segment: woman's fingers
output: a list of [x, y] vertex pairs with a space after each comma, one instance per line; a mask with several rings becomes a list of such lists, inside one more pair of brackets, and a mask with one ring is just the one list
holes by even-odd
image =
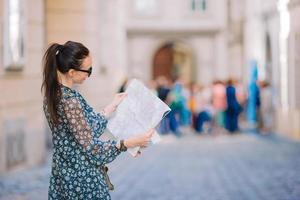
[[155, 131], [155, 129], [151, 129], [146, 133], [147, 137], [151, 138]]
[[150, 129], [144, 136], [142, 142], [141, 140], [141, 145], [139, 146], [143, 147], [146, 147], [150, 144], [152, 135], [154, 134], [155, 130], [156, 129]]
[[127, 95], [128, 94], [124, 92], [122, 93], [118, 93], [116, 94], [113, 102], [115, 103], [113, 103], [116, 108], [123, 100]]
[[134, 157], [137, 157], [141, 155], [141, 152], [140, 149]]
[[125, 92], [121, 92], [123, 93], [118, 93], [118, 95], [124, 97], [122, 96], [127, 96], [127, 93]]
[[142, 147], [148, 147], [151, 141], [151, 138], [155, 131], [155, 129], [151, 129], [142, 135], [136, 136], [128, 139], [126, 142], [128, 148], [137, 147], [137, 146]]
[[118, 99], [119, 99], [123, 100], [128, 94], [124, 92], [123, 93], [119, 93], [116, 95]]
[[145, 148], [149, 146], [149, 142], [147, 143], [145, 143], [140, 146], [141, 148]]

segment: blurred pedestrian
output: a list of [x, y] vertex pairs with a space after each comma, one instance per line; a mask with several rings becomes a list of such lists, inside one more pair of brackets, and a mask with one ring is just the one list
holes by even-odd
[[199, 89], [197, 84], [195, 82], [191, 82], [190, 85], [189, 89], [188, 104], [188, 109], [190, 110], [191, 114], [191, 126], [194, 127], [195, 127], [196, 120], [197, 116], [197, 96], [196, 98]]
[[234, 85], [234, 81], [231, 79], [229, 79], [227, 83], [226, 93], [227, 103], [227, 107], [225, 111], [225, 127], [228, 131], [232, 133], [238, 131], [239, 128], [238, 123], [238, 116], [242, 110], [242, 109], [237, 100], [236, 95], [236, 91]]
[[227, 107], [226, 94], [226, 87], [222, 81], [218, 80], [217, 80], [213, 83], [212, 94], [212, 102], [215, 112], [215, 118], [214, 116], [215, 125], [219, 128], [225, 128], [225, 111]]
[[[169, 98], [168, 98], [170, 91], [170, 86], [168, 85], [168, 81], [166, 77], [164, 76], [160, 76], [156, 79], [157, 85], [157, 94], [158, 98], [168, 105], [170, 104], [169, 100], [171, 99]], [[159, 126], [159, 132], [162, 134], [167, 134], [169, 131], [170, 130], [175, 133], [177, 132], [178, 125], [173, 111], [171, 110], [165, 118], [163, 118]]]
[[198, 133], [210, 133], [212, 129], [212, 124], [213, 108], [211, 104], [211, 88], [209, 87], [205, 87], [201, 86], [197, 92], [196, 97], [196, 118], [194, 128], [197, 134]]
[[251, 74], [249, 84], [248, 92], [247, 111], [247, 116], [248, 122], [251, 128], [257, 128], [260, 115], [260, 92], [259, 88], [257, 84], [258, 78], [258, 72], [257, 63], [254, 59], [251, 63]]
[[272, 131], [274, 118], [274, 106], [272, 90], [270, 83], [266, 81], [262, 81], [264, 82], [261, 82], [261, 117], [262, 122], [261, 127], [261, 132], [264, 133], [269, 133]]
[[190, 111], [188, 110], [187, 99], [185, 95], [184, 96], [184, 91], [183, 84], [180, 82], [175, 82], [171, 91], [172, 99], [172, 103], [171, 101], [170, 108], [177, 114], [178, 114], [180, 125], [181, 125], [185, 126], [190, 124]]

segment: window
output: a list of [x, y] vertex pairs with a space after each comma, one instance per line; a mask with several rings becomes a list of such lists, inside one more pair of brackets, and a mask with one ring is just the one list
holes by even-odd
[[194, 11], [201, 11], [203, 12], [207, 10], [207, 0], [191, 0], [191, 10]]
[[157, 10], [157, 0], [135, 0], [134, 3], [135, 12], [139, 14], [146, 15], [152, 15], [156, 14]]
[[4, 19], [5, 17], [4, 24], [4, 65], [5, 69], [10, 70], [19, 70], [23, 68], [24, 64], [24, 17], [22, 1], [20, 0], [6, 0], [4, 8], [5, 14]]

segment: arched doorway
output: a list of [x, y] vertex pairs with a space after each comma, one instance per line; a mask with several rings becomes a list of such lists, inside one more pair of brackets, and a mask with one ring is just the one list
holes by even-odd
[[152, 77], [155, 79], [160, 76], [164, 76], [170, 79], [174, 80], [180, 77], [183, 81], [188, 82], [195, 81], [195, 72], [192, 61], [192, 54], [190, 49], [185, 45], [181, 43], [174, 42], [170, 42], [161, 46], [156, 52], [153, 59]]

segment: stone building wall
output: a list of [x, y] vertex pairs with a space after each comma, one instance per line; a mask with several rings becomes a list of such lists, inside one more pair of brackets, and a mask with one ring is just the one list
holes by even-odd
[[[78, 0], [73, 1], [67, 0], [47, 0], [46, 9], [46, 16], [47, 20], [46, 31], [47, 29], [46, 43], [49, 44], [54, 42], [63, 43], [69, 40], [81, 42], [90, 49], [93, 60], [93, 75], [86, 81], [84, 85], [78, 87], [83, 93], [87, 99], [91, 104], [99, 109], [111, 100], [118, 87], [121, 83], [124, 76], [124, 69], [126, 53], [126, 49], [124, 47], [124, 40], [122, 40], [122, 27], [120, 23], [122, 11], [120, 5], [121, 1], [108, 1], [88, 0], [84, 1]], [[111, 87], [106, 87], [108, 82]]]
[[290, 14], [290, 30], [288, 50], [289, 56], [288, 65], [289, 63], [289, 96], [290, 110], [289, 108], [291, 126], [290, 126], [290, 131], [293, 137], [300, 138], [300, 83], [299, 79], [300, 75], [300, 28], [299, 20], [300, 14], [300, 0], [291, 0], [288, 7]]
[[[3, 52], [7, 41], [4, 41], [3, 35], [7, 28], [4, 22], [7, 18], [6, 12], [1, 12], [0, 17], [0, 74], [0, 128], [0, 173], [11, 170], [36, 165], [44, 160], [46, 155], [45, 140], [45, 123], [42, 112], [42, 101], [40, 89], [41, 83], [41, 59], [44, 48], [44, 1], [40, 0], [29, 0], [23, 4], [24, 20], [24, 43], [25, 61], [22, 69], [17, 71], [5, 69], [4, 62], [4, 56]], [[4, 11], [7, 7], [7, 0], [0, 0], [0, 9]]]
[[134, 0], [126, 6], [128, 6], [125, 24], [127, 34], [128, 60], [128, 70], [129, 76], [135, 76], [140, 77], [145, 80], [150, 80], [152, 77], [151, 72], [152, 70], [153, 56], [158, 49], [163, 45], [171, 42], [185, 45], [190, 50], [193, 57], [193, 70], [196, 74], [196, 81], [202, 84], [208, 85], [215, 79], [225, 79], [231, 75], [232, 70], [226, 70], [227, 65], [227, 6], [226, 1], [217, 1], [213, 0], [207, 1], [207, 10], [200, 12], [195, 12], [189, 7], [191, 1], [172, 1], [168, 0], [160, 1], [153, 1], [158, 4], [153, 4], [153, 8], [149, 12], [144, 12], [135, 7]]

